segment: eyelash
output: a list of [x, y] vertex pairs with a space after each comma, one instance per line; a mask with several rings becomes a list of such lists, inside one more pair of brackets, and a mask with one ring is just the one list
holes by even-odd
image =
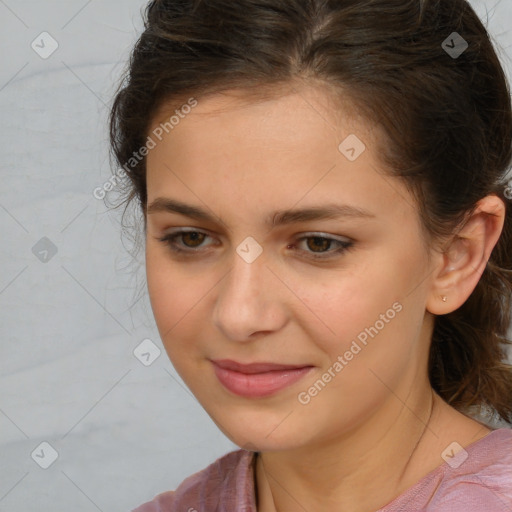
[[[326, 240], [333, 243], [341, 245], [337, 250], [320, 253], [309, 252], [308, 258], [315, 260], [325, 260], [330, 259], [337, 255], [341, 255], [352, 248], [355, 242], [350, 241], [342, 241], [334, 238], [317, 235], [313, 233], [308, 236], [305, 236], [298, 239], [298, 243], [304, 240], [313, 239]], [[158, 240], [166, 245], [172, 252], [180, 254], [192, 254], [200, 252], [192, 248], [183, 249], [176, 245], [176, 239], [186, 234], [199, 234], [208, 237], [210, 236], [200, 231], [192, 231], [180, 230], [158, 238]], [[318, 255], [316, 254], [326, 254], [329, 256]]]

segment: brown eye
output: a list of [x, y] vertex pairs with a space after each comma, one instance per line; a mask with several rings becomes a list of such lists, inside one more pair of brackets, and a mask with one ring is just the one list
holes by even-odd
[[331, 245], [332, 240], [326, 238], [318, 237], [308, 237], [307, 240], [308, 240], [307, 244], [308, 248], [315, 252], [323, 252], [329, 249]]
[[[299, 251], [301, 253], [306, 257], [317, 260], [326, 260], [329, 258], [335, 258], [336, 256], [340, 256], [345, 252], [353, 247], [355, 241], [339, 239], [325, 236], [319, 236], [315, 233], [308, 236], [301, 237], [298, 241]], [[292, 245], [287, 247], [292, 249], [296, 246]]]
[[171, 251], [175, 253], [187, 253], [191, 255], [198, 253], [209, 246], [204, 243], [206, 239], [211, 237], [205, 233], [194, 231], [178, 231], [166, 235], [158, 240], [168, 246]]
[[206, 235], [202, 233], [196, 232], [185, 232], [180, 235], [185, 246], [193, 248], [200, 246], [204, 239]]

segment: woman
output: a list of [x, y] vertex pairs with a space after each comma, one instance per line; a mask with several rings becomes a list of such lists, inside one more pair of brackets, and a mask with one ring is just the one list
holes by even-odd
[[148, 3], [145, 30], [134, 49], [127, 76], [115, 99], [110, 120], [113, 155], [129, 177], [128, 200], [138, 200], [144, 223], [147, 282], [156, 323], [171, 362], [203, 407], [227, 437], [240, 447], [136, 511], [340, 511], [512, 511], [512, 430], [492, 427], [492, 418], [512, 424], [512, 371], [505, 358], [512, 303], [512, 217], [506, 173], [511, 161], [512, 119], [510, 96], [504, 73], [484, 27], [466, 0], [187, 0], [159, 0]]

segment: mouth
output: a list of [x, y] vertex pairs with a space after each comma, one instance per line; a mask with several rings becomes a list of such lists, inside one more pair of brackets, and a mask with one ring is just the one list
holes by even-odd
[[254, 398], [270, 396], [300, 380], [314, 368], [312, 365], [286, 365], [267, 362], [244, 364], [229, 360], [211, 360], [216, 375], [221, 384], [229, 391], [239, 396]]

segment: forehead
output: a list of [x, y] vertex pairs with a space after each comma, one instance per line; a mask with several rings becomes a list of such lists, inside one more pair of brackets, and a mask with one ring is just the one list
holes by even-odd
[[[243, 91], [232, 91], [198, 99], [195, 108], [182, 110], [177, 124], [162, 134], [162, 138], [147, 156], [147, 174], [148, 204], [158, 196], [188, 197], [192, 203], [199, 204], [202, 197], [211, 207], [226, 209], [226, 200], [236, 192], [239, 205], [242, 197], [247, 207], [264, 218], [266, 209], [290, 207], [300, 201], [302, 206], [316, 205], [320, 202], [355, 204], [365, 209], [370, 205], [377, 210], [392, 212], [401, 208], [410, 212], [412, 201], [405, 188], [395, 179], [385, 173], [378, 157], [382, 136], [378, 129], [358, 115], [352, 104], [346, 102], [346, 108], [334, 101], [325, 88], [296, 88], [283, 95], [257, 97], [244, 95]], [[156, 115], [150, 128], [154, 130], [179, 109], [179, 103], [174, 102], [170, 111], [169, 104]], [[342, 150], [346, 140], [361, 154], [356, 160], [349, 160]], [[396, 181], [391, 187], [390, 180]]]
[[[374, 143], [382, 143], [384, 139], [383, 134], [374, 123], [368, 122], [361, 115], [357, 105], [357, 100], [353, 99], [345, 87], [332, 85], [318, 80], [306, 82], [298, 80], [273, 85], [269, 84], [239, 89], [229, 89], [200, 96], [196, 99], [190, 95], [183, 95], [162, 103], [150, 122], [150, 130], [164, 126], [173, 114], [180, 114], [179, 119], [174, 115], [174, 124], [164, 135], [170, 130], [174, 133], [186, 131], [189, 139], [192, 131], [206, 131], [209, 124], [226, 129], [230, 128], [236, 134], [239, 128], [243, 128], [243, 134], [250, 133], [254, 136], [258, 136], [258, 128], [266, 128], [268, 137], [272, 126], [282, 136], [299, 137], [302, 133], [313, 142], [313, 132], [330, 132], [335, 144], [340, 135], [339, 130], [344, 131], [353, 126], [352, 130], [364, 135], [366, 139], [375, 138]], [[191, 109], [187, 105], [192, 99], [196, 105]], [[299, 117], [305, 122], [297, 125]]]
[[[158, 132], [157, 148], [148, 155], [148, 168], [152, 169], [156, 160], [177, 161], [185, 152], [190, 165], [196, 160], [204, 160], [206, 154], [211, 164], [219, 154], [227, 165], [226, 157], [230, 156], [230, 162], [238, 158], [274, 160], [277, 166], [284, 157], [291, 163], [296, 159], [303, 162], [305, 154], [314, 156], [319, 165], [328, 160], [332, 165], [339, 155], [339, 145], [347, 136], [356, 134], [360, 140], [364, 140], [367, 147], [380, 143], [378, 130], [359, 116], [356, 109], [346, 100], [341, 106], [326, 87], [290, 87], [284, 93], [231, 90], [197, 99], [193, 108], [189, 107], [184, 97], [169, 104], [163, 104], [153, 119], [150, 128], [150, 134]], [[172, 118], [172, 126], [168, 121]]]

